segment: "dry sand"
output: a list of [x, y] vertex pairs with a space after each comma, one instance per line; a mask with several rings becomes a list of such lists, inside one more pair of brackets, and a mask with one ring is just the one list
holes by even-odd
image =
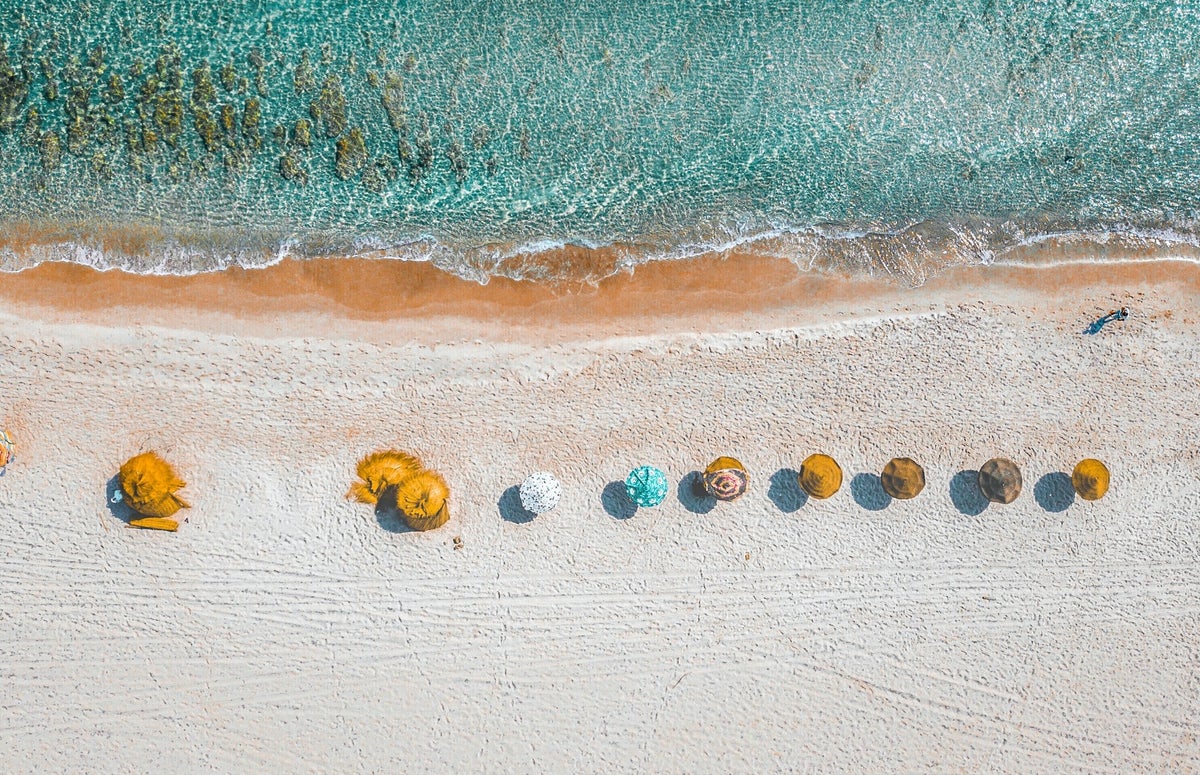
[[[732, 277], [729, 296], [698, 286], [671, 293], [690, 274], [666, 267], [575, 292], [457, 284], [415, 267], [288, 265], [241, 276], [142, 279], [50, 266], [0, 280], [0, 418], [19, 441], [18, 459], [0, 483], [0, 763], [6, 772], [614, 772], [1183, 772], [1200, 770], [1200, 397], [1196, 266], [1170, 263], [956, 272], [915, 291], [793, 275], [777, 266]], [[452, 522], [434, 533], [410, 533], [343, 498], [359, 454], [390, 444], [419, 452], [453, 487]], [[119, 462], [150, 447], [171, 458], [188, 481], [189, 520], [176, 535], [127, 528], [106, 500]], [[630, 512], [607, 494], [634, 464], [657, 464], [676, 483], [720, 453], [738, 456], [752, 473], [752, 490], [735, 504], [707, 504], [680, 488], [659, 508]], [[969, 484], [971, 471], [998, 454], [1022, 466], [1026, 490], [1011, 506], [986, 505]], [[514, 507], [511, 486], [534, 469], [554, 470], [565, 485], [560, 508], [528, 522]], [[813, 451], [832, 453], [847, 471], [844, 489], [828, 501], [805, 500], [792, 472]], [[923, 463], [929, 485], [917, 500], [885, 502], [873, 476], [895, 454]], [[1087, 455], [1110, 462], [1113, 491], [1096, 504], [1073, 499], [1064, 476]], [[1124, 302], [1130, 319], [1087, 337], [1086, 323]], [[406, 292], [403, 314], [388, 300]]]

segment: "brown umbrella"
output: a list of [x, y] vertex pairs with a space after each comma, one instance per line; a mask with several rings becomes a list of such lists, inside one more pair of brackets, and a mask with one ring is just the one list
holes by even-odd
[[706, 467], [704, 474], [704, 486], [707, 493], [718, 500], [731, 501], [741, 496], [748, 488], [748, 475], [740, 461], [731, 457], [723, 456], [716, 459]]
[[812, 454], [802, 463], [798, 478], [800, 485], [808, 495], [820, 499], [828, 498], [838, 491], [842, 483], [842, 469], [832, 457], [822, 454]]
[[1109, 489], [1110, 473], [1104, 463], [1095, 459], [1084, 459], [1075, 466], [1072, 476], [1072, 485], [1081, 498], [1091, 501], [1097, 500], [1103, 497]]
[[925, 485], [925, 480], [923, 468], [910, 458], [893, 458], [884, 468], [880, 478], [883, 489], [892, 497], [898, 499], [909, 499], [914, 497], [922, 491]]
[[1019, 468], [1011, 460], [1004, 458], [993, 458], [985, 463], [978, 471], [978, 482], [980, 490], [990, 501], [1005, 504], [1010, 503], [1018, 497], [1022, 488], [1022, 478]]

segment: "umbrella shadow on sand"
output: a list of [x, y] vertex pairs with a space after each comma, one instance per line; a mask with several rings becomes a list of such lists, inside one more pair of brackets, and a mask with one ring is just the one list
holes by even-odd
[[809, 496], [799, 484], [799, 472], [789, 468], [783, 468], [778, 470], [771, 476], [768, 496], [780, 511], [787, 513], [792, 513], [804, 507], [808, 500]]
[[893, 499], [883, 488], [880, 476], [869, 473], [860, 473], [853, 477], [850, 486], [852, 495], [856, 503], [862, 508], [873, 511], [883, 510], [889, 506]]
[[708, 494], [704, 487], [703, 473], [696, 471], [691, 471], [680, 480], [677, 489], [677, 497], [681, 504], [690, 512], [696, 514], [707, 514], [715, 508], [717, 500]]
[[113, 500], [120, 491], [118, 476], [114, 476], [106, 483], [105, 492], [106, 505], [111, 515], [124, 523], [128, 524], [133, 520], [138, 519], [142, 516], [135, 511], [122, 499]]
[[1064, 511], [1074, 503], [1076, 493], [1070, 476], [1060, 471], [1043, 475], [1034, 486], [1034, 496], [1041, 507], [1047, 511], [1056, 513]]
[[614, 519], [623, 520], [634, 517], [638, 510], [638, 506], [630, 498], [624, 482], [620, 481], [611, 481], [605, 487], [601, 496], [601, 502], [606, 512]]
[[984, 512], [989, 505], [989, 501], [979, 488], [979, 472], [975, 470], [961, 470], [950, 480], [949, 489], [951, 500], [960, 513], [970, 516], [976, 516]]
[[536, 515], [524, 508], [520, 496], [520, 485], [514, 485], [504, 491], [498, 501], [497, 505], [500, 516], [506, 521], [516, 524], [523, 524], [532, 521]]
[[378, 524], [385, 531], [393, 533], [403, 533], [414, 532], [407, 524], [398, 508], [396, 491], [396, 487], [387, 487], [380, 495], [375, 505], [374, 513]]

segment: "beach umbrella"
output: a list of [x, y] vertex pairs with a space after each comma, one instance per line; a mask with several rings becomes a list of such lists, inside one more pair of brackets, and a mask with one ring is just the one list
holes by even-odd
[[837, 492], [840, 488], [843, 477], [841, 468], [832, 457], [822, 454], [812, 454], [802, 464], [798, 479], [800, 485], [808, 495], [820, 499], [828, 498]]
[[4, 474], [8, 465], [15, 459], [15, 445], [7, 431], [0, 431], [0, 475]]
[[1010, 503], [1018, 497], [1022, 488], [1022, 478], [1019, 468], [1011, 460], [1004, 458], [993, 458], [980, 467], [978, 474], [978, 484], [983, 495], [993, 502], [1005, 504]]
[[396, 504], [406, 523], [413, 530], [423, 531], [435, 529], [445, 524], [449, 518], [448, 500], [450, 492], [443, 478], [435, 472], [428, 470], [421, 470], [411, 475], [396, 486]]
[[137, 527], [172, 530], [177, 529], [178, 523], [170, 518], [181, 509], [191, 507], [176, 492], [187, 484], [178, 477], [172, 467], [155, 452], [151, 451], [134, 456], [121, 466], [118, 473], [119, 490], [114, 500], [126, 502], [132, 509], [146, 519], [132, 520], [130, 524]]
[[922, 491], [925, 485], [925, 480], [923, 468], [910, 458], [894, 458], [884, 468], [880, 478], [882, 486], [886, 493], [895, 499], [909, 499], [914, 497]]
[[732, 501], [744, 494], [748, 487], [748, 475], [740, 462], [733, 457], [721, 456], [710, 463], [705, 470], [703, 479], [706, 492], [717, 500], [726, 501]]
[[653, 507], [662, 503], [666, 496], [669, 488], [667, 477], [661, 470], [651, 466], [640, 466], [630, 473], [625, 482], [626, 491], [630, 499], [640, 507]]
[[526, 478], [519, 488], [519, 495], [523, 508], [534, 514], [539, 514], [547, 512], [555, 508], [561, 496], [561, 486], [557, 479], [550, 472], [537, 472]]
[[424, 468], [420, 459], [408, 453], [395, 450], [385, 450], [372, 453], [362, 458], [357, 464], [356, 473], [360, 480], [353, 483], [346, 497], [362, 503], [375, 505], [385, 489], [397, 485]]
[[1075, 466], [1071, 478], [1074, 489], [1082, 499], [1093, 501], [1102, 498], [1109, 489], [1110, 473], [1104, 463], [1095, 459], [1084, 459]]

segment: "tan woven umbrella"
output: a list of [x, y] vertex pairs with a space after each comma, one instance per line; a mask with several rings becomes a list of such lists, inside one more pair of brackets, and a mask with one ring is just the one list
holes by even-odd
[[886, 493], [895, 499], [911, 499], [920, 493], [925, 485], [924, 470], [912, 458], [893, 458], [884, 468], [880, 478], [882, 486]]
[[1011, 460], [1004, 458], [993, 458], [985, 463], [979, 470], [978, 477], [978, 482], [980, 490], [990, 501], [1005, 504], [1010, 503], [1018, 497], [1022, 489], [1022, 478], [1019, 468]]
[[1074, 488], [1081, 498], [1091, 501], [1097, 500], [1103, 497], [1109, 489], [1110, 473], [1104, 463], [1095, 459], [1084, 459], [1075, 466], [1071, 479]]
[[808, 495], [820, 499], [828, 498], [837, 492], [842, 484], [843, 476], [841, 468], [832, 457], [822, 454], [812, 454], [802, 463], [798, 478], [800, 485]]
[[443, 478], [435, 472], [428, 470], [421, 470], [407, 478], [396, 486], [396, 504], [406, 524], [413, 530], [423, 531], [435, 529], [445, 524], [450, 516], [447, 502], [450, 492]]

